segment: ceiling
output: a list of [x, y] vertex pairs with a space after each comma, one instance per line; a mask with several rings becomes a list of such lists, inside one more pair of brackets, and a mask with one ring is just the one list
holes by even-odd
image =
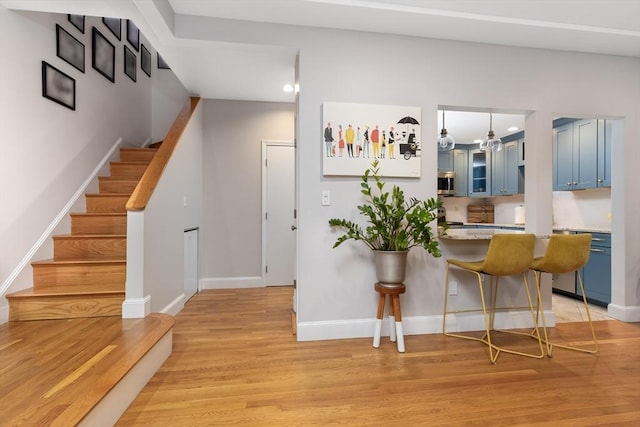
[[[392, 0], [169, 0], [170, 5], [176, 15], [194, 15], [228, 19], [374, 32], [518, 46], [640, 57], [640, 0]], [[293, 80], [293, 60], [296, 52], [280, 52], [280, 59], [263, 65], [266, 58], [256, 58], [253, 63], [256, 70], [280, 68], [269, 80], [248, 75], [243, 84], [237, 84], [239, 67], [233, 67], [233, 63], [244, 64], [253, 60], [241, 52], [227, 56], [223, 51], [228, 74], [226, 82], [234, 82], [233, 91], [224, 90], [211, 79], [192, 77], [188, 81], [198, 81], [198, 92], [205, 97], [217, 98], [248, 99], [259, 94], [260, 100], [271, 101], [293, 100], [293, 94], [282, 94], [282, 85]], [[207, 72], [196, 64], [190, 68], [190, 74]], [[268, 94], [266, 85], [270, 85]]]
[[[445, 126], [449, 135], [453, 137], [457, 144], [469, 144], [473, 143], [477, 140], [485, 139], [490, 128], [490, 115], [486, 112], [454, 111], [446, 110], [445, 113]], [[491, 118], [492, 124], [492, 128], [496, 136], [502, 138], [508, 135], [524, 130], [525, 120], [525, 115], [511, 114], [493, 113]], [[438, 130], [442, 129], [442, 111], [438, 111]], [[513, 127], [519, 128], [514, 130], [508, 130]], [[437, 136], [433, 136], [435, 141]]]
[[[373, 32], [528, 47], [640, 57], [640, 0], [431, 0], [216, 0], [212, 1], [190, 0], [168, 0], [175, 14], [203, 16], [227, 19]], [[281, 101], [294, 100], [293, 95], [282, 92], [282, 85], [293, 80], [293, 63], [296, 52], [274, 50], [269, 57], [279, 56], [280, 75], [272, 75], [270, 81], [263, 78], [254, 79], [242, 88], [234, 87], [236, 99], [244, 99], [261, 93], [266, 101]], [[489, 129], [489, 114], [485, 112], [446, 111], [446, 128], [458, 143], [471, 143], [475, 140], [485, 138]], [[504, 114], [493, 114], [493, 129], [500, 138], [515, 132], [506, 130], [513, 126], [524, 130], [524, 115]], [[203, 81], [197, 87], [215, 98], [234, 98], [234, 94], [227, 93], [212, 87], [216, 83]], [[275, 64], [266, 64], [261, 60], [255, 67], [262, 70], [274, 70]], [[229, 58], [229, 63], [251, 61], [248, 57]], [[438, 112], [438, 129], [442, 129], [442, 114]]]
[[[276, 102], [294, 102], [294, 94], [282, 91], [284, 83], [293, 83], [296, 49], [288, 47], [183, 39], [175, 36], [173, 23], [178, 15], [192, 15], [226, 19], [374, 32], [494, 44], [627, 56], [640, 58], [640, 0], [167, 0], [94, 0], [90, 1], [64, 0], [0, 0], [0, 4], [8, 8], [99, 16], [127, 17], [134, 20], [151, 43], [164, 57], [189, 92], [206, 98]], [[477, 113], [447, 112], [446, 127], [460, 144], [486, 137], [488, 126], [488, 112]], [[506, 128], [513, 125], [524, 128], [524, 116], [494, 114], [494, 130], [499, 137], [508, 134]], [[443, 118], [439, 115], [439, 130]]]

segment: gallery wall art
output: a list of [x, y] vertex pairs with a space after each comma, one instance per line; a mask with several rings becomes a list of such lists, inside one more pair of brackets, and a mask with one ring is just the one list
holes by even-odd
[[112, 33], [119, 40], [121, 40], [121, 19], [119, 18], [113, 18], [103, 17], [102, 20], [105, 25]]
[[76, 81], [68, 75], [44, 61], [41, 62], [42, 70], [42, 95], [46, 98], [75, 111], [76, 105]]
[[68, 17], [68, 21], [72, 23], [80, 32], [84, 34], [85, 30], [85, 17], [84, 15], [80, 15], [68, 14], [67, 17]]
[[135, 53], [126, 46], [124, 46], [124, 72], [131, 80], [135, 82], [137, 77], [136, 67], [137, 59]]
[[421, 158], [420, 135], [421, 111], [420, 107], [349, 103], [324, 102], [322, 109], [323, 132], [320, 139], [322, 148], [323, 168], [323, 176], [361, 176], [374, 160], [379, 159], [381, 174], [391, 177], [408, 177], [419, 178], [421, 174]]
[[85, 71], [85, 46], [63, 28], [59, 25], [56, 25], [56, 50], [57, 56], [84, 73]]
[[115, 83], [115, 47], [103, 34], [94, 27], [92, 31], [92, 67], [110, 81]]

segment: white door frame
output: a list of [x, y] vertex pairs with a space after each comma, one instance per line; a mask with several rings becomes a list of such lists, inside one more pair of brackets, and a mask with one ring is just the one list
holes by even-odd
[[[266, 221], [267, 199], [267, 173], [266, 166], [267, 150], [268, 146], [282, 146], [295, 147], [294, 142], [289, 140], [262, 140], [261, 159], [262, 187], [262, 261], [261, 270], [262, 282], [265, 287], [267, 284], [266, 270], [267, 260], [267, 226]], [[295, 263], [296, 267], [295, 275], [294, 279], [297, 279], [297, 273], [298, 243], [296, 237], [296, 244], [294, 252], [296, 259]], [[298, 199], [295, 193], [297, 190], [297, 185], [294, 185], [294, 207], [297, 213], [297, 207]], [[294, 219], [292, 214], [292, 225], [297, 226], [297, 218]]]

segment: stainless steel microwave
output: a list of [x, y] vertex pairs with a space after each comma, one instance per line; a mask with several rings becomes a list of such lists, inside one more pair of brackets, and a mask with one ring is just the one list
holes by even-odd
[[438, 195], [446, 196], [450, 196], [455, 194], [455, 172], [439, 172], [438, 175], [437, 185]]

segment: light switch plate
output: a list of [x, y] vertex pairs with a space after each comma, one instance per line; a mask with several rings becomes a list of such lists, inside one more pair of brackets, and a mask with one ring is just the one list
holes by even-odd
[[330, 191], [326, 190], [325, 189], [322, 193], [321, 205], [324, 206], [328, 206], [331, 204], [330, 197]]

